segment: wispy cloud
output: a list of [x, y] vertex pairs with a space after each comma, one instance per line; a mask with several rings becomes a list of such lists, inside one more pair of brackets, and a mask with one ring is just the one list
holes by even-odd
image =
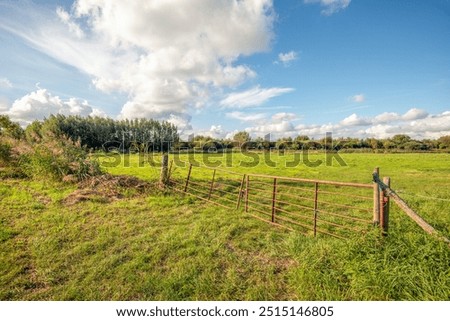
[[358, 94], [351, 97], [351, 101], [355, 102], [356, 103], [363, 103], [365, 100], [366, 99], [364, 94], [360, 93], [362, 94]]
[[282, 88], [278, 87], [266, 88], [261, 88], [258, 86], [243, 92], [232, 93], [222, 100], [221, 100], [220, 104], [224, 107], [231, 108], [243, 108], [261, 105], [269, 100], [274, 97], [287, 93], [294, 91], [294, 88]]
[[323, 9], [322, 8], [321, 14], [328, 16], [329, 16], [339, 11], [346, 9], [349, 5], [351, 1], [352, 0], [304, 0], [305, 5], [306, 4], [320, 4], [320, 5]]
[[267, 118], [267, 114], [263, 113], [245, 113], [237, 111], [234, 111], [226, 114], [227, 117], [241, 121], [246, 122], [255, 122], [260, 121], [266, 118]]
[[0, 88], [4, 88], [8, 89], [13, 87], [12, 83], [6, 78], [0, 78]]
[[290, 65], [292, 61], [294, 61], [298, 59], [298, 53], [294, 51], [289, 51], [291, 52], [283, 53], [279, 53], [278, 58], [278, 60], [274, 62], [277, 63], [281, 63], [286, 67]]

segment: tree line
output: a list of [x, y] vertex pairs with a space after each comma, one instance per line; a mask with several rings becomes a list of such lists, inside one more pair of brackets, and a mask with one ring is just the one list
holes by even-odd
[[280, 138], [275, 141], [272, 141], [259, 137], [252, 140], [248, 132], [242, 131], [235, 134], [232, 139], [217, 139], [207, 136], [194, 136], [194, 138], [185, 142], [179, 142], [173, 146], [175, 150], [201, 150], [206, 151], [239, 148], [245, 149], [268, 150], [272, 149], [283, 150], [333, 150], [337, 151], [342, 150], [361, 150], [412, 151], [425, 151], [450, 150], [450, 136], [443, 136], [437, 139], [430, 139], [416, 140], [407, 135], [399, 134], [387, 139], [366, 138], [362, 139], [347, 137], [332, 138], [331, 135], [320, 139], [311, 138], [305, 135], [300, 135], [293, 138], [291, 137]]
[[110, 118], [53, 115], [43, 121], [35, 121], [28, 126], [25, 130], [26, 135], [30, 137], [37, 137], [41, 136], [41, 132], [50, 131], [58, 135], [62, 135], [74, 141], [79, 141], [80, 145], [91, 150], [118, 150], [123, 152], [132, 149], [136, 149], [140, 151], [167, 151], [170, 147], [169, 142], [177, 142], [179, 139], [176, 126], [166, 121], [161, 122], [150, 119], [114, 120]]

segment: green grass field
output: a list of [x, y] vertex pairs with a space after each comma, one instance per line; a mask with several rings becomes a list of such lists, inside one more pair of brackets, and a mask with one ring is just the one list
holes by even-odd
[[[68, 205], [63, 200], [78, 187], [70, 184], [8, 179], [0, 181], [0, 300], [450, 300], [450, 249], [446, 244], [426, 234], [392, 204], [390, 234], [383, 238], [376, 229], [365, 235], [355, 235], [343, 241], [325, 236], [314, 238], [277, 228], [253, 218], [240, 211], [228, 211], [196, 199], [154, 189], [146, 194], [126, 193], [124, 198], [109, 203], [101, 198]], [[445, 236], [450, 237], [450, 154], [340, 154], [347, 166], [336, 164], [326, 167], [324, 154], [310, 155], [310, 161], [323, 160], [322, 166], [310, 167], [300, 164], [294, 168], [287, 168], [282, 164], [293, 159], [293, 154], [275, 155], [276, 168], [262, 164], [250, 168], [238, 163], [251, 158], [233, 153], [231, 163], [232, 171], [366, 183], [370, 183], [373, 168], [379, 165], [382, 176], [390, 176], [393, 188], [419, 213]], [[105, 169], [113, 174], [133, 175], [149, 181], [158, 180], [159, 168], [149, 166], [148, 160], [133, 155], [118, 162], [112, 158], [100, 157]], [[207, 161], [214, 162], [231, 156], [212, 154]], [[183, 177], [187, 168], [178, 168], [173, 175]], [[187, 161], [189, 155], [180, 155], [181, 160]], [[205, 156], [195, 155], [197, 161]]]

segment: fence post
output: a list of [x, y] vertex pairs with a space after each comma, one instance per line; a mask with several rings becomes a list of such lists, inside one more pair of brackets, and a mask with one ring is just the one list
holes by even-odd
[[243, 175], [243, 176], [239, 190], [239, 192], [237, 204], [236, 209], [239, 209], [241, 201], [244, 185], [245, 180], [246, 176], [246, 174]]
[[169, 183], [171, 176], [173, 167], [173, 163], [174, 161], [175, 160], [171, 159], [170, 164], [168, 171], [168, 177], [167, 179]]
[[245, 212], [248, 212], [248, 206], [249, 190], [249, 175], [246, 176], [246, 181], [245, 198]]
[[187, 177], [185, 186], [184, 191], [186, 194], [188, 186], [191, 174], [192, 166], [192, 164], [190, 164]]
[[275, 215], [276, 209], [275, 211], [276, 198], [277, 182], [277, 178], [274, 178], [273, 187], [272, 204], [272, 222], [275, 222]]
[[373, 188], [373, 223], [375, 226], [379, 224], [380, 220], [380, 189], [377, 182], [375, 180], [379, 175], [379, 169], [377, 166], [374, 170], [373, 175], [374, 179]]
[[168, 182], [168, 154], [163, 154], [162, 157], [162, 161], [160, 177], [160, 185], [163, 187], [167, 186]]
[[[389, 212], [390, 198], [387, 193], [382, 193], [382, 210], [381, 212], [382, 214], [380, 218], [383, 235], [387, 235], [388, 234], [389, 222]], [[386, 186], [390, 188], [390, 178], [388, 177], [383, 177], [383, 182]]]
[[317, 230], [317, 223], [318, 205], [318, 182], [315, 182], [315, 187], [314, 204], [314, 229], [313, 227], [314, 233], [314, 237], [316, 236]]
[[210, 200], [214, 184], [216, 172], [216, 169], [214, 169], [211, 183], [209, 192], [208, 196], [208, 200]]

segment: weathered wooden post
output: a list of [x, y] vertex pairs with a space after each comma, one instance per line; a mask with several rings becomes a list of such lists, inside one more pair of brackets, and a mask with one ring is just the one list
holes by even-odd
[[272, 203], [272, 214], [271, 221], [274, 222], [275, 222], [275, 218], [276, 208], [275, 209], [276, 201], [277, 183], [277, 178], [274, 178], [273, 185]]
[[186, 180], [184, 191], [186, 193], [187, 191], [190, 178], [191, 174], [192, 166], [192, 164], [190, 164], [187, 177]]
[[174, 160], [172, 159], [171, 158], [170, 165], [168, 171], [168, 182], [170, 182], [171, 174], [172, 174], [173, 164]]
[[[387, 192], [384, 192], [382, 196], [383, 201], [382, 202], [382, 208], [380, 220], [383, 235], [387, 235], [388, 234], [389, 222], [389, 212], [390, 198]], [[388, 177], [384, 177], [383, 179], [383, 183], [389, 188], [390, 188], [390, 178]]]
[[163, 187], [167, 186], [168, 184], [168, 177], [169, 179], [168, 170], [168, 154], [163, 154], [162, 157], [162, 161], [160, 177], [160, 186]]
[[376, 180], [379, 176], [379, 169], [377, 166], [374, 170], [373, 175], [374, 180], [373, 185], [373, 222], [374, 226], [378, 225], [380, 221], [380, 188]]

